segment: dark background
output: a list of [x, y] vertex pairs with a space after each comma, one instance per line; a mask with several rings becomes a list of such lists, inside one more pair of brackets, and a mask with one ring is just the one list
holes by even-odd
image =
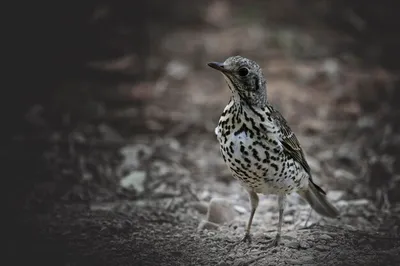
[[[171, 168], [166, 183], [180, 193], [177, 198], [187, 199], [214, 182], [231, 184], [222, 164], [200, 166], [199, 159], [210, 156], [219, 157], [212, 130], [229, 95], [219, 76], [205, 68], [208, 61], [223, 60], [231, 55], [242, 54], [260, 62], [271, 76], [271, 86], [290, 80], [296, 85], [316, 88], [323, 98], [304, 96], [310, 94], [304, 90], [272, 89], [272, 101], [281, 109], [300, 136], [324, 138], [317, 150], [344, 144], [357, 151], [355, 156], [343, 156], [335, 152], [330, 159], [334, 168], [352, 173], [352, 180], [327, 180], [324, 186], [345, 192], [344, 200], [367, 199], [375, 208], [367, 217], [382, 217], [380, 233], [398, 234], [400, 160], [398, 86], [399, 56], [398, 1], [377, 1], [373, 3], [358, 1], [214, 1], [149, 0], [145, 1], [96, 1], [22, 4], [9, 9], [5, 25], [10, 36], [3, 41], [11, 46], [6, 51], [5, 66], [12, 73], [5, 76], [1, 100], [3, 128], [1, 160], [4, 164], [3, 185], [7, 208], [4, 214], [8, 223], [5, 241], [15, 265], [22, 265], [27, 260], [55, 265], [142, 265], [209, 264], [217, 256], [198, 253], [177, 255], [181, 260], [168, 260], [183, 242], [188, 247], [199, 245], [195, 240], [176, 240], [182, 243], [175, 246], [174, 237], [164, 237], [159, 247], [156, 240], [141, 241], [126, 237], [133, 232], [155, 232], [165, 224], [145, 217], [166, 212], [169, 216], [180, 212], [155, 205], [150, 181], [146, 181], [144, 193], [120, 187], [120, 179], [128, 173], [118, 169], [124, 159], [120, 149], [130, 145], [144, 145], [156, 150], [157, 156], [129, 167], [134, 170], [145, 168], [155, 160], [165, 160]], [[156, 146], [157, 139], [175, 139], [182, 154], [191, 153], [192, 143], [205, 143], [206, 148], [178, 162], [192, 174], [182, 183], [172, 164], [170, 147]], [[328, 126], [317, 126], [315, 111], [321, 105], [329, 106]], [[178, 221], [169, 217], [164, 222], [188, 227], [187, 233], [195, 231], [198, 219]], [[298, 64], [311, 66], [316, 76], [309, 80], [308, 74], [292, 79]], [[333, 58], [341, 70], [320, 74], [320, 67]], [[105, 213], [93, 211], [93, 204], [118, 204]], [[143, 208], [120, 202], [146, 201]], [[329, 73], [338, 78], [340, 86], [333, 82]], [[159, 250], [168, 245], [172, 248], [165, 253]], [[359, 227], [362, 232], [369, 233], [376, 231]], [[302, 103], [292, 105], [292, 98]], [[299, 120], [294, 113], [304, 114]], [[315, 155], [317, 160], [323, 162], [324, 158]], [[187, 183], [193, 193], [186, 192]], [[389, 242], [388, 247], [399, 247]], [[263, 42], [257, 39], [263, 34]]]

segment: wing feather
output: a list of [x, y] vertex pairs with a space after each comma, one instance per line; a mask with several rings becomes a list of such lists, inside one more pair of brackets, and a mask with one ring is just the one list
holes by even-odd
[[291, 157], [301, 165], [309, 175], [310, 181], [314, 184], [318, 191], [325, 195], [326, 194], [324, 190], [318, 186], [313, 182], [310, 168], [306, 160], [302, 149], [298, 140], [293, 131], [292, 131], [284, 117], [280, 113], [280, 112], [275, 109], [271, 106], [268, 106], [272, 118], [280, 129], [282, 133], [281, 138], [281, 142], [284, 148], [284, 152]]
[[290, 156], [301, 165], [311, 177], [311, 173], [310, 168], [306, 160], [302, 149], [298, 140], [296, 136], [291, 129], [288, 124], [284, 117], [275, 109], [271, 106], [269, 106], [270, 113], [273, 119], [282, 132], [281, 138], [281, 142], [284, 148], [284, 152], [289, 156]]

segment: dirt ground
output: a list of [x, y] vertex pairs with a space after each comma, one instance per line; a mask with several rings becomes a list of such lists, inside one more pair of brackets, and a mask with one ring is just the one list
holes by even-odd
[[[400, 265], [400, 206], [399, 201], [400, 145], [397, 122], [400, 113], [392, 102], [397, 93], [395, 75], [380, 65], [364, 65], [362, 61], [349, 52], [337, 49], [348, 42], [347, 37], [322, 25], [317, 26], [285, 24], [278, 15], [264, 19], [257, 9], [246, 9], [226, 1], [204, 1], [201, 14], [202, 26], [187, 25], [171, 29], [148, 48], [148, 57], [127, 53], [111, 60], [98, 60], [88, 65], [106, 72], [142, 76], [134, 81], [121, 79], [118, 83], [72, 79], [59, 84], [52, 96], [51, 103], [33, 103], [24, 116], [27, 129], [15, 135], [3, 152], [9, 162], [23, 164], [27, 167], [13, 168], [14, 185], [20, 188], [15, 197], [19, 208], [10, 210], [17, 218], [8, 220], [13, 226], [6, 235], [10, 238], [7, 251], [17, 266], [35, 262], [42, 265]], [[282, 246], [266, 248], [266, 241], [274, 236], [278, 219], [277, 200], [274, 195], [263, 195], [252, 226], [253, 242], [234, 245], [243, 235], [250, 209], [246, 192], [231, 177], [221, 158], [214, 130], [221, 113], [230, 96], [222, 77], [206, 66], [208, 61], [219, 61], [236, 54], [251, 58], [261, 65], [267, 78], [268, 98], [287, 119], [302, 145], [317, 183], [328, 192], [328, 196], [341, 212], [340, 218], [335, 220], [320, 218], [297, 195], [290, 195], [285, 212]], [[97, 19], [108, 16], [103, 6], [95, 12]]]

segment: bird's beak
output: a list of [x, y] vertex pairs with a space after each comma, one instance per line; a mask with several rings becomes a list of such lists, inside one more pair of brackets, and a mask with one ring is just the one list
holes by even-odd
[[211, 62], [207, 64], [209, 65], [208, 66], [224, 73], [230, 72], [225, 68], [223, 63], [215, 62]]

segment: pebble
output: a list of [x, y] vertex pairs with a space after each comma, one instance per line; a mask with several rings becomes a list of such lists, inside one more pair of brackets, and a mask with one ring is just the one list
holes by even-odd
[[348, 205], [360, 206], [364, 205], [368, 205], [370, 202], [369, 200], [365, 199], [358, 199], [354, 200], [350, 200], [348, 201]]
[[236, 216], [236, 212], [231, 202], [225, 199], [221, 198], [212, 198], [208, 207], [207, 217], [207, 221], [210, 222], [218, 224], [223, 224], [232, 221]]
[[283, 219], [285, 223], [292, 223], [294, 221], [294, 217], [290, 215], [288, 215], [284, 216], [284, 219]]
[[146, 172], [142, 171], [134, 171], [132, 172], [123, 178], [122, 178], [120, 182], [120, 186], [126, 189], [133, 189], [140, 193], [144, 191], [144, 182], [146, 178]]
[[319, 236], [319, 239], [324, 240], [331, 240], [332, 238], [332, 237], [326, 234], [323, 234]]
[[310, 263], [314, 261], [315, 259], [314, 257], [310, 256], [305, 256], [301, 257], [301, 260], [297, 261], [302, 264], [306, 263]]
[[287, 247], [294, 249], [298, 249], [300, 246], [299, 242], [295, 241], [291, 241], [293, 242], [289, 242], [287, 245]]
[[311, 244], [306, 241], [300, 241], [299, 246], [301, 247], [299, 248], [306, 249], [311, 248], [312, 246]]
[[286, 264], [290, 264], [297, 265], [301, 264], [298, 259], [286, 259], [285, 262]]
[[341, 200], [345, 194], [345, 192], [340, 190], [332, 190], [327, 192], [327, 196], [331, 201], [335, 202]]
[[235, 205], [234, 208], [238, 213], [242, 214], [247, 213], [247, 211], [244, 207], [237, 205]]
[[319, 251], [326, 251], [330, 249], [330, 247], [328, 246], [322, 245], [318, 245], [314, 247], [316, 248], [315, 249]]

